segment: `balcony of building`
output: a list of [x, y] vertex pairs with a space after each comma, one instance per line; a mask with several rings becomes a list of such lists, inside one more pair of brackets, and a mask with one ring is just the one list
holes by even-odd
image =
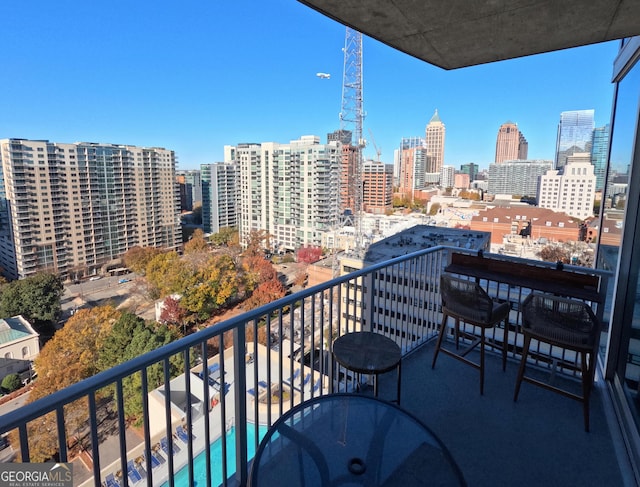
[[[500, 355], [488, 353], [484, 394], [480, 395], [478, 371], [444, 355], [432, 370], [433, 346], [441, 318], [438, 284], [441, 273], [450, 260], [451, 248], [435, 247], [370, 266], [292, 295], [203, 330], [74, 385], [1, 417], [0, 434], [17, 429], [21, 445], [13, 444], [21, 461], [29, 461], [37, 439], [33, 427], [45, 421], [59, 452], [58, 461], [75, 461], [75, 485], [162, 485], [245, 485], [260, 437], [287, 409], [315, 396], [354, 390], [356, 377], [336, 363], [330, 352], [333, 337], [360, 329], [376, 331], [394, 339], [403, 351], [400, 406], [416, 416], [443, 441], [460, 467], [468, 485], [510, 485], [516, 482], [539, 485], [634, 485], [619, 424], [613, 412], [608, 385], [598, 374], [591, 404], [590, 432], [584, 432], [581, 403], [529, 384], [523, 384], [517, 403], [512, 399], [522, 343], [519, 303], [532, 289], [509, 282], [480, 281], [489, 292], [511, 303], [508, 341], [510, 345], [506, 370], [502, 371]], [[577, 376], [541, 361], [528, 365], [539, 374], [552, 374], [561, 384], [573, 389], [579, 385]], [[129, 426], [124, 414], [126, 400], [141, 402], [143, 423], [137, 432]], [[392, 400], [396, 391], [396, 374], [391, 372], [380, 377], [380, 398]], [[134, 378], [147, 393], [134, 397], [123, 395], [123, 384]], [[358, 387], [364, 394], [371, 393], [372, 378], [363, 376]], [[212, 344], [224, 335], [230, 347], [212, 352]], [[593, 270], [605, 291], [611, 275]], [[497, 328], [491, 336], [499, 342], [504, 338], [504, 328]], [[187, 365], [176, 371], [171, 364], [179, 356]], [[108, 387], [120, 392], [114, 402], [105, 391]], [[160, 382], [150, 382], [160, 369], [163, 373]], [[563, 271], [569, 273], [585, 271], [567, 266]], [[522, 262], [518, 259], [499, 257], [503, 262]], [[261, 329], [256, 342], [253, 329]]]

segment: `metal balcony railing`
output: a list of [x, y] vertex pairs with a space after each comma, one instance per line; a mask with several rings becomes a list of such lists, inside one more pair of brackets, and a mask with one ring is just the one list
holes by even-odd
[[[439, 246], [398, 257], [333, 279], [219, 323], [82, 381], [0, 417], [0, 434], [17, 429], [20, 441], [16, 447], [20, 461], [31, 461], [32, 424], [47, 422], [55, 433], [58, 461], [65, 462], [80, 452], [90, 459], [91, 468], [82, 485], [186, 485], [246, 485], [250, 461], [266, 429], [288, 409], [307, 399], [321, 395], [352, 390], [359, 378], [339, 366], [330, 354], [330, 344], [337, 335], [359, 330], [371, 330], [395, 339], [406, 356], [435, 336], [440, 322], [439, 278], [453, 248]], [[132, 442], [125, 413], [127, 400], [142, 403], [142, 441]], [[486, 282], [487, 287], [503, 295], [520, 297], [528, 291], [511, 287], [505, 291], [499, 284]], [[115, 428], [107, 430], [103, 417], [110, 411], [114, 411]], [[124, 396], [125, 384], [129, 390], [132, 381], [139, 385], [136, 397]], [[517, 328], [520, 314], [514, 299], [511, 327]], [[116, 391], [114, 405], [106, 401], [106, 387]], [[172, 368], [177, 356], [185, 365], [178, 373]], [[510, 354], [518, 354], [517, 335]], [[500, 341], [504, 331], [497, 330], [495, 338]], [[115, 445], [116, 453], [106, 445]]]

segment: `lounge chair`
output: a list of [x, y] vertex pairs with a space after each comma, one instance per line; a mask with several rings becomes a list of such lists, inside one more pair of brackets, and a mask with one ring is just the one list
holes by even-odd
[[291, 384], [300, 374], [300, 369], [296, 369], [293, 374], [292, 376], [285, 380], [283, 382], [288, 385], [292, 385]]
[[132, 459], [127, 462], [127, 472], [129, 479], [131, 483], [136, 483], [142, 480], [142, 477], [136, 468]]
[[311, 378], [311, 374], [309, 373], [307, 373], [303, 381], [303, 386], [307, 384]]
[[250, 395], [254, 397], [256, 396], [256, 392], [254, 388], [252, 388], [247, 391]]
[[[168, 457], [170, 455], [168, 441], [166, 437], [161, 438], [161, 447], [164, 452]], [[180, 451], [180, 448], [174, 440], [173, 442], [173, 452], [174, 454]]]
[[[188, 433], [181, 424], [176, 428], [176, 432], [180, 440], [181, 440], [185, 443], [188, 443], [189, 439], [189, 437]], [[195, 439], [196, 437], [192, 432], [192, 438]]]
[[323, 379], [319, 378], [314, 385], [312, 390], [315, 392], [319, 390], [321, 386], [322, 382], [322, 380]]
[[145, 468], [143, 464], [144, 463], [144, 459], [141, 455], [137, 460], [136, 458], [135, 466], [137, 471], [141, 477], [143, 479], [147, 477], [147, 473]]
[[120, 487], [120, 483], [116, 480], [114, 474], [111, 473], [106, 476], [106, 486], [109, 487]]
[[259, 381], [258, 384], [261, 388], [268, 389], [269, 386], [268, 385], [265, 381]]
[[160, 455], [155, 452], [152, 452], [151, 455], [151, 463], [152, 469], [157, 467], [161, 465], [162, 462], [160, 460], [161, 457], [164, 462], [164, 460]]
[[220, 369], [220, 364], [217, 362], [216, 362], [209, 366], [208, 367], [208, 371], [210, 375], [216, 372]]

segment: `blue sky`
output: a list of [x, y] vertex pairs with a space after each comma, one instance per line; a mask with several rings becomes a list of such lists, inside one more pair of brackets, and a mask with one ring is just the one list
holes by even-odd
[[[87, 141], [164, 147], [176, 151], [179, 169], [198, 168], [200, 164], [222, 161], [223, 146], [246, 142], [286, 142], [304, 135], [319, 135], [324, 142], [327, 133], [339, 128], [345, 27], [292, 0], [153, 0], [55, 0], [28, 0], [3, 9], [0, 42], [3, 52], [3, 73], [0, 77], [0, 138], [19, 137], [65, 142]], [[507, 120], [514, 120], [529, 141], [529, 158], [553, 159], [560, 111], [594, 108], [597, 127], [609, 122], [613, 90], [610, 79], [618, 41], [447, 72], [405, 55], [366, 37], [363, 49], [365, 136], [374, 138], [384, 161], [390, 163], [402, 137], [420, 136], [436, 108], [446, 126], [445, 163], [456, 166], [471, 161], [486, 167], [493, 161], [498, 127]], [[364, 156], [375, 158], [375, 149], [371, 143]], [[331, 73], [331, 79], [317, 79], [316, 72]]]

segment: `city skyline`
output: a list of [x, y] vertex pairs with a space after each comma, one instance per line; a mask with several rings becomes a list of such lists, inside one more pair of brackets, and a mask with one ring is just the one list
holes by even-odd
[[[42, 139], [68, 142], [87, 141], [164, 147], [176, 151], [179, 169], [198, 169], [200, 164], [223, 161], [223, 145], [270, 142], [287, 143], [304, 135], [318, 135], [324, 143], [327, 134], [339, 128], [342, 70], [345, 27], [291, 0], [254, 3], [245, 1], [194, 5], [177, 15], [175, 3], [142, 1], [130, 4], [118, 0], [108, 10], [76, 0], [54, 5], [38, 0], [7, 11], [0, 41], [11, 54], [12, 72], [20, 74], [5, 77], [0, 85], [6, 114], [0, 121], [0, 137]], [[371, 139], [381, 151], [381, 162], [390, 163], [403, 137], [421, 136], [435, 109], [447, 128], [444, 164], [457, 167], [472, 161], [485, 170], [495, 157], [495, 135], [501, 124], [512, 119], [527, 137], [530, 159], [553, 159], [558, 120], [562, 111], [594, 109], [596, 128], [609, 122], [613, 89], [609, 79], [618, 41], [446, 72], [405, 55], [365, 36], [363, 49], [364, 135], [370, 142], [363, 155], [374, 160], [377, 154]], [[317, 72], [329, 73], [331, 78], [317, 78]]]

